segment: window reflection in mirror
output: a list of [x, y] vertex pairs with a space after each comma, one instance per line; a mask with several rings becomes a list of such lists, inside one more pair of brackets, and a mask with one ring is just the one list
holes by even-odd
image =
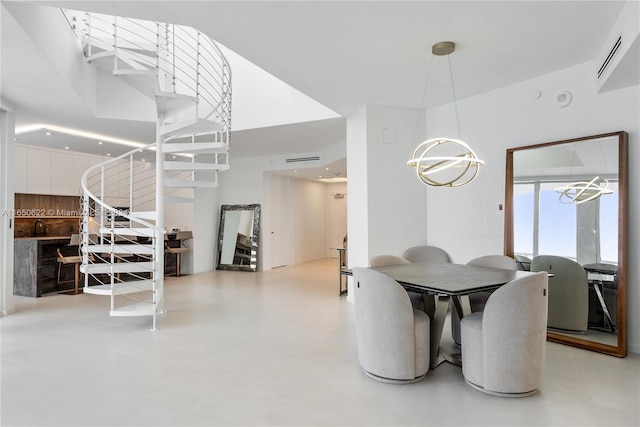
[[[628, 135], [624, 132], [613, 133], [520, 147], [507, 150], [507, 191], [505, 223], [505, 254], [515, 257], [520, 269], [528, 270], [535, 257], [550, 255], [573, 261], [582, 267], [588, 283], [588, 304], [579, 304], [560, 310], [580, 312], [582, 317], [588, 309], [588, 322], [585, 330], [550, 329], [549, 339], [620, 356], [626, 355], [626, 280], [625, 268], [626, 238], [618, 239], [626, 236], [627, 158]], [[564, 197], [562, 190], [575, 183], [588, 183], [596, 177], [608, 180], [607, 194], [579, 203]], [[553, 297], [553, 286], [564, 286], [564, 281], [550, 277], [549, 298]]]

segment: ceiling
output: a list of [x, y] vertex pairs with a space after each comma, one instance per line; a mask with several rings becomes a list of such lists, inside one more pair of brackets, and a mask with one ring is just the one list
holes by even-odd
[[[343, 118], [233, 132], [232, 156], [242, 157], [319, 151], [346, 140], [346, 117], [364, 104], [424, 108], [452, 101], [448, 67], [438, 64], [447, 57], [436, 57], [432, 65], [426, 99], [422, 96], [431, 59], [431, 45], [447, 39], [457, 43], [456, 52], [450, 57], [457, 99], [464, 98], [595, 59], [624, 4], [616, 1], [305, 1], [41, 1], [32, 3], [126, 16], [193, 26], [291, 86], [340, 114]], [[33, 46], [26, 35], [7, 13], [2, 13], [2, 96], [17, 106], [17, 126], [40, 122], [83, 129], [145, 143], [153, 141], [155, 128], [152, 123], [94, 118], [91, 112], [51, 70], [51, 65]]]

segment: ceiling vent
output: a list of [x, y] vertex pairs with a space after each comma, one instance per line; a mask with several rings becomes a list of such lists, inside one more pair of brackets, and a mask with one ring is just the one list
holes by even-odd
[[309, 157], [289, 158], [286, 159], [286, 163], [292, 163], [303, 162], [316, 161], [320, 160], [320, 156], [309, 156]]
[[598, 79], [600, 79], [607, 69], [612, 60], [622, 45], [622, 41], [621, 36], [619, 36], [600, 67], [597, 74]]

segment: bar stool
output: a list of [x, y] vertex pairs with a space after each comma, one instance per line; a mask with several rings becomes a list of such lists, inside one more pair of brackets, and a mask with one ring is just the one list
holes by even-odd
[[[60, 248], [56, 249], [58, 255], [57, 262], [58, 262], [57, 283], [60, 284], [74, 282], [75, 290], [75, 294], [80, 293], [78, 288], [80, 272], [79, 271], [79, 265], [83, 262], [83, 257], [79, 255], [75, 255], [69, 256], [63, 255]], [[74, 264], [74, 279], [72, 280], [61, 281], [61, 272], [62, 266]], [[79, 234], [73, 234], [70, 241], [69, 246], [78, 246], [80, 243], [80, 239]], [[89, 260], [94, 261], [92, 254], [89, 254]]]

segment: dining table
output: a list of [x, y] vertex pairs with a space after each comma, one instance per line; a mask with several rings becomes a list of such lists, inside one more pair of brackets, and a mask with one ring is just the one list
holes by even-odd
[[435, 306], [432, 313], [427, 313], [431, 316], [430, 331], [430, 368], [433, 369], [445, 361], [460, 365], [460, 359], [457, 355], [448, 353], [440, 347], [446, 317], [451, 303], [461, 319], [471, 313], [468, 295], [477, 292], [494, 290], [511, 281], [528, 276], [534, 273], [524, 271], [499, 269], [469, 265], [446, 263], [437, 264], [423, 263], [411, 263], [368, 268], [384, 274], [400, 283], [405, 289], [422, 292], [435, 296]]

